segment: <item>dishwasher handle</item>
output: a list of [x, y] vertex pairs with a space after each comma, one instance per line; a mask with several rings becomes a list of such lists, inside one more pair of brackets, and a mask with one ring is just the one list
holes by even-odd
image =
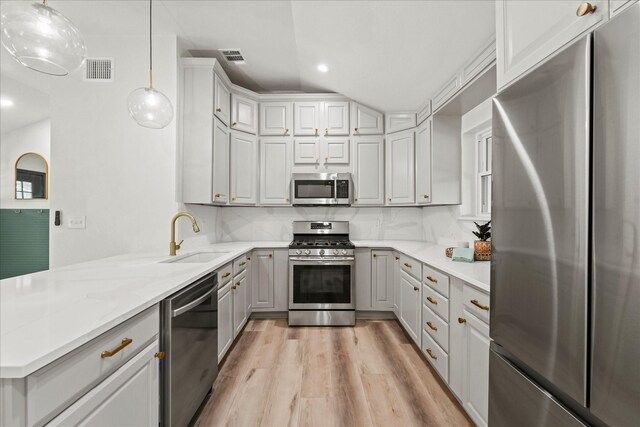
[[216, 289], [215, 285], [213, 288], [195, 300], [186, 304], [183, 306], [172, 311], [172, 317], [176, 317], [188, 311], [194, 307], [200, 304], [208, 298]]

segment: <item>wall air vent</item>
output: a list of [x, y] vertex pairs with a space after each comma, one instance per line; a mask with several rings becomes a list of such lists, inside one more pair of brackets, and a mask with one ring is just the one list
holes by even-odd
[[245, 60], [240, 50], [238, 49], [221, 49], [220, 51], [227, 61], [228, 62], [238, 64], [244, 64]]
[[114, 75], [113, 58], [87, 58], [85, 62], [85, 68], [84, 81], [90, 81], [109, 82], [113, 81]]

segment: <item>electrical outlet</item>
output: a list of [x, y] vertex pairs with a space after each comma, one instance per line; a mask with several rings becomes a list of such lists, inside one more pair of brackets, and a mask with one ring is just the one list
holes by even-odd
[[85, 229], [86, 227], [86, 217], [82, 215], [70, 215], [69, 217], [68, 215], [68, 220], [67, 225], [69, 229]]

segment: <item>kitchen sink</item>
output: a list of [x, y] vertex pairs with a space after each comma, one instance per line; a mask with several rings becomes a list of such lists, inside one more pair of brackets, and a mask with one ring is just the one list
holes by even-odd
[[195, 253], [177, 257], [160, 262], [164, 263], [206, 263], [225, 255], [229, 252], [199, 252]]

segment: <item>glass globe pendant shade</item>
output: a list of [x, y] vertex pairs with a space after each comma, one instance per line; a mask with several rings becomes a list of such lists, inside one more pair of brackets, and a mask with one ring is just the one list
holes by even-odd
[[170, 100], [162, 93], [151, 87], [140, 87], [131, 92], [128, 98], [128, 107], [131, 117], [141, 126], [156, 129], [161, 129], [165, 127], [172, 121], [174, 112]]
[[83, 63], [86, 57], [86, 49], [84, 41], [79, 31], [72, 22], [59, 12], [44, 4], [19, 1], [4, 2], [0, 9], [1, 21], [1, 42], [3, 46], [18, 62], [31, 69], [47, 74], [59, 76], [64, 76], [78, 69]]

